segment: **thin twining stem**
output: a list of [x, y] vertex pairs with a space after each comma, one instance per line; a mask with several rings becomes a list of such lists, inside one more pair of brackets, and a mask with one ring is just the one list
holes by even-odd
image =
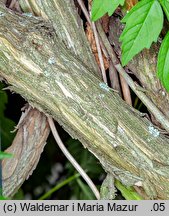
[[97, 199], [100, 199], [100, 194], [96, 187], [92, 181], [86, 173], [73, 157], [66, 148], [63, 143], [56, 129], [53, 119], [50, 117], [48, 117], [49, 126], [50, 126], [52, 133], [58, 145], [62, 151], [63, 153], [70, 162], [74, 167], [80, 174], [86, 182], [93, 192]]

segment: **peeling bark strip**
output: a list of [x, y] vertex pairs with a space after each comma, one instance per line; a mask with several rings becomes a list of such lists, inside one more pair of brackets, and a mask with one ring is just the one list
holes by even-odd
[[[124, 103], [121, 98], [95, 76], [92, 71], [75, 56], [70, 51], [58, 37], [52, 25], [48, 22], [36, 17], [19, 16], [8, 11], [0, 5], [0, 11], [3, 15], [0, 19], [0, 76], [6, 80], [11, 85], [11, 89], [19, 93], [34, 106], [45, 113], [54, 117], [64, 128], [71, 136], [78, 139], [99, 159], [106, 171], [111, 173], [125, 185], [142, 185], [144, 189], [150, 198], [154, 198], [169, 199], [169, 140], [163, 135], [154, 135], [151, 123]], [[8, 184], [4, 178], [4, 194], [9, 193], [12, 182]]]
[[8, 159], [4, 159], [2, 163], [3, 169], [3, 194], [8, 197], [14, 195], [22, 184], [32, 173], [36, 167], [39, 160], [41, 154], [46, 143], [46, 140], [48, 136], [50, 131], [49, 126], [46, 120], [46, 116], [42, 113], [37, 110], [33, 109], [29, 109], [29, 110], [25, 112], [21, 118], [22, 119], [18, 126], [18, 131], [16, 136], [11, 146], [5, 151], [13, 154], [12, 158]]

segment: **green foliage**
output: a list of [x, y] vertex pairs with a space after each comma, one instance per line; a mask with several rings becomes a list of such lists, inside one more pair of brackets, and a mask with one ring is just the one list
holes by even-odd
[[7, 200], [7, 198], [2, 195], [2, 188], [0, 188], [0, 200]]
[[110, 17], [119, 5], [123, 5], [125, 0], [103, 0], [105, 1], [101, 0], [93, 0], [92, 7], [92, 20], [95, 21], [102, 17], [105, 13], [109, 13], [108, 14]]
[[160, 2], [163, 8], [169, 22], [169, 1], [167, 0], [160, 0]]
[[169, 32], [168, 32], [165, 37], [160, 48], [160, 50], [158, 56], [157, 70], [157, 74], [163, 85], [167, 90], [168, 92], [169, 90]]
[[88, 200], [95, 200], [96, 198], [92, 191], [91, 190], [87, 184], [86, 186], [86, 182], [85, 184], [79, 177], [76, 181], [79, 187], [76, 187], [76, 194], [79, 194], [79, 199], [81, 200], [85, 200], [83, 199]]
[[[157, 42], [158, 38], [163, 26], [163, 21], [164, 17], [162, 7], [164, 11], [169, 22], [169, 0], [141, 0], [130, 10], [122, 20], [126, 24], [124, 29], [120, 37], [120, 41], [122, 42], [122, 57], [121, 59], [123, 67], [136, 55], [140, 52], [145, 48], [149, 48], [153, 42]], [[168, 49], [169, 35], [167, 34], [161, 46], [158, 57], [157, 70], [157, 74], [163, 85], [169, 92], [169, 58]], [[110, 1], [94, 0], [92, 8], [92, 18], [94, 21], [98, 19], [102, 16], [107, 12], [110, 16], [119, 5], [123, 5], [124, 1]]]
[[6, 115], [4, 115], [5, 107], [6, 103], [7, 105], [8, 99], [6, 92], [2, 90], [4, 86], [0, 81], [0, 133], [3, 147], [6, 147], [10, 145], [14, 137], [14, 133], [9, 132], [12, 131], [14, 129], [15, 123], [11, 120], [4, 116]]
[[[97, 181], [100, 177], [100, 176], [104, 174], [104, 171], [98, 162], [98, 161], [88, 150], [83, 148], [81, 144], [78, 140], [70, 139], [66, 142], [67, 147], [70, 152], [78, 162], [81, 166], [87, 173], [89, 176], [93, 181]], [[70, 187], [72, 190], [73, 198], [85, 200], [91, 199], [95, 199], [95, 197], [93, 194], [93, 193], [86, 183], [82, 181], [82, 178], [80, 178], [75, 181], [70, 182]], [[74, 174], [76, 172], [74, 167], [67, 161], [66, 165], [65, 166], [68, 172], [68, 174], [69, 176]], [[79, 187], [76, 186], [79, 185]]]
[[[84, 149], [80, 142], [77, 140], [72, 139], [68, 139], [66, 143], [68, 149], [78, 162], [88, 174], [92, 178], [96, 178], [99, 174], [104, 172], [97, 160], [87, 149]], [[68, 169], [69, 174], [73, 174], [75, 170], [73, 166], [68, 162], [67, 162], [65, 166], [66, 166], [66, 169]], [[94, 170], [93, 168], [94, 166]]]
[[79, 175], [77, 172], [76, 174], [59, 183], [44, 194], [38, 199], [41, 200], [45, 200], [46, 199], [50, 196], [55, 192], [61, 188], [74, 180], [79, 177]]
[[122, 193], [123, 197], [127, 200], [143, 200], [143, 198], [135, 191], [133, 187], [127, 187], [122, 184], [117, 180], [115, 180], [115, 185], [118, 190]]
[[123, 19], [122, 22], [126, 23], [125, 29], [123, 31], [120, 37], [120, 41], [122, 42], [122, 62], [123, 66], [127, 64], [132, 58], [142, 50], [145, 48], [150, 48], [151, 45], [153, 41], [156, 42], [161, 31], [163, 26], [163, 13], [160, 5], [158, 1], [156, 0], [142, 0], [133, 7], [129, 12]]
[[[22, 189], [26, 195], [28, 195], [29, 199], [38, 199], [42, 200], [47, 199], [78, 199], [82, 200], [87, 199], [96, 199], [91, 190], [83, 179], [62, 153], [51, 134], [48, 139], [45, 149], [36, 169], [28, 180], [23, 183]], [[70, 152], [87, 173], [96, 185], [100, 187], [102, 180], [104, 177], [104, 171], [98, 161], [89, 151], [85, 149], [79, 141], [71, 139], [64, 130], [60, 127], [58, 127], [59, 133], [61, 136], [63, 141]], [[60, 169], [55, 168], [56, 163]], [[48, 180], [52, 178], [52, 181]]]
[[7, 158], [11, 158], [12, 156], [12, 154], [7, 153], [0, 151], [0, 160]]
[[23, 200], [24, 198], [24, 193], [22, 189], [21, 188], [16, 192], [18, 193], [14, 194], [15, 195], [11, 198], [14, 200]]
[[0, 200], [6, 200], [8, 199], [3, 196], [0, 196]]

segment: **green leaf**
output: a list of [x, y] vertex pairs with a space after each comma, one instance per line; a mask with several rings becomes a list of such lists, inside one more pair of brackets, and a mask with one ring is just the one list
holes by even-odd
[[12, 156], [12, 154], [0, 151], [0, 160], [7, 158], [11, 158]]
[[123, 66], [127, 64], [132, 58], [142, 50], [145, 48], [150, 48], [151, 45], [153, 41], [156, 42], [161, 31], [163, 26], [163, 12], [159, 2], [156, 0], [142, 0], [133, 7], [129, 12], [123, 19], [122, 22], [125, 22], [126, 24], [125, 28], [122, 33], [120, 37], [120, 41], [122, 42], [122, 62]]
[[[84, 149], [80, 142], [77, 140], [76, 140], [69, 138], [65, 143], [68, 149], [73, 156], [87, 173], [91, 178], [99, 178], [100, 174], [104, 172], [102, 168], [98, 162], [98, 161], [88, 150]], [[72, 175], [73, 174], [75, 170], [71, 163], [68, 161], [66, 164], [67, 173], [70, 175]], [[91, 165], [92, 163], [92, 167]]]
[[[95, 181], [97, 182], [100, 177], [104, 174], [104, 171], [98, 162], [98, 159], [91, 154], [87, 149], [84, 149], [84, 148], [79, 141], [71, 138], [69, 138], [65, 143], [68, 149], [72, 155], [80, 165], [95, 183]], [[84, 182], [82, 186], [81, 181], [74, 181], [70, 183], [70, 188], [73, 189], [72, 192], [72, 197], [78, 199], [95, 199], [93, 193], [85, 182]], [[67, 175], [71, 175], [75, 173], [75, 169], [69, 161], [67, 161], [65, 165]], [[84, 187], [85, 189], [85, 194], [84, 191]], [[78, 187], [77, 185], [78, 182]], [[90, 193], [90, 197], [89, 195]]]
[[158, 55], [157, 70], [157, 74], [163, 85], [166, 89], [168, 92], [169, 90], [169, 32], [168, 32], [165, 37], [161, 45]]
[[115, 181], [115, 185], [120, 192], [121, 192], [123, 197], [127, 200], [143, 200], [143, 198], [135, 191], [133, 187], [127, 187], [122, 184], [121, 183], [120, 181], [116, 180]]
[[8, 199], [3, 196], [0, 196], [0, 200], [6, 200]]
[[160, 0], [160, 2], [167, 17], [167, 18], [169, 22], [169, 1], [167, 0]]
[[77, 180], [76, 178], [77, 183], [79, 186], [81, 190], [80, 191], [80, 200], [94, 200], [95, 198], [95, 196], [89, 187], [89, 186], [84, 183], [83, 182], [79, 177]]
[[108, 14], [110, 17], [119, 5], [123, 5], [125, 1], [126, 0], [103, 0], [105, 1], [101, 0], [93, 0], [92, 7], [92, 11], [91, 9], [92, 15], [92, 21], [95, 21], [102, 17], [105, 13], [109, 13]]
[[81, 174], [77, 173], [67, 179], [63, 181], [62, 181], [55, 186], [51, 189], [48, 191], [43, 195], [38, 199], [40, 200], [45, 200], [47, 198], [55, 192], [61, 188], [77, 178], [79, 178], [80, 175]]
[[8, 98], [6, 92], [2, 90], [4, 87], [4, 86], [1, 82], [0, 85], [0, 134], [3, 147], [4, 148], [8, 147], [11, 143], [13, 139], [15, 134], [10, 132], [11, 131], [14, 129], [15, 123], [11, 120], [5, 117], [4, 113], [5, 109], [5, 105], [7, 104], [8, 100]]

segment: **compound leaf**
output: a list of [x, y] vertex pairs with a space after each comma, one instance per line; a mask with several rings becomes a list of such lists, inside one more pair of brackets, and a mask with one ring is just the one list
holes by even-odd
[[122, 42], [122, 62], [123, 66], [127, 64], [132, 58], [142, 50], [145, 48], [150, 48], [151, 45], [153, 41], [156, 42], [161, 31], [163, 26], [163, 12], [160, 3], [156, 0], [142, 0], [133, 7], [129, 12], [123, 19], [122, 22], [125, 22], [126, 24], [125, 28], [122, 33], [120, 37], [120, 41]]
[[92, 21], [95, 21], [102, 17], [105, 13], [109, 13], [108, 14], [110, 17], [119, 5], [123, 5], [125, 0], [93, 0], [92, 7]]

